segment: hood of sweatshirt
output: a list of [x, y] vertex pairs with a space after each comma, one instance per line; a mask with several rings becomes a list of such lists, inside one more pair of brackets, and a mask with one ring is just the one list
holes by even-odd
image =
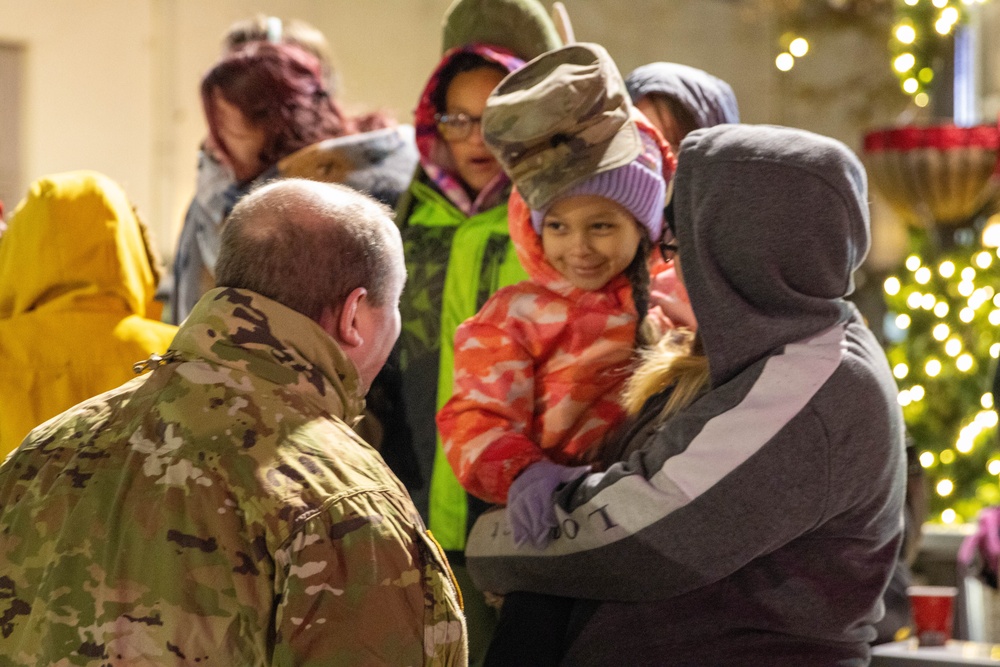
[[858, 158], [839, 141], [801, 130], [771, 126], [723, 125], [690, 133], [683, 142], [674, 183], [674, 222], [679, 248], [679, 264], [709, 360], [713, 387], [725, 382], [751, 364], [784, 345], [809, 337], [848, 319], [854, 309], [844, 298], [854, 290], [852, 275], [866, 257], [870, 243], [866, 174]]
[[78, 171], [44, 177], [32, 183], [27, 196], [12, 214], [7, 230], [0, 239], [0, 320], [45, 307], [67, 306], [82, 299], [118, 301], [127, 313], [158, 319], [161, 306], [154, 301], [157, 279], [147, 238], [131, 205], [122, 189], [109, 178], [93, 171]]
[[563, 45], [553, 20], [545, 6], [537, 0], [454, 0], [445, 13], [442, 35], [442, 53], [455, 47], [475, 43], [490, 44], [504, 48], [526, 61]]
[[429, 178], [454, 205], [468, 216], [496, 206], [501, 193], [505, 191], [510, 182], [507, 176], [502, 172], [473, 199], [467, 193], [455, 171], [455, 167], [446, 143], [439, 135], [434, 117], [437, 112], [433, 100], [440, 84], [441, 73], [455, 57], [463, 53], [473, 53], [500, 66], [509, 73], [522, 66], [525, 62], [506, 49], [484, 44], [471, 44], [451, 49], [444, 55], [432, 74], [421, 95], [415, 114], [415, 131], [420, 163]]
[[626, 79], [626, 85], [634, 103], [646, 94], [657, 93], [667, 95], [679, 101], [691, 114], [700, 129], [716, 125], [739, 122], [739, 114], [735, 94], [728, 83], [702, 70], [677, 63], [657, 62], [636, 68]]

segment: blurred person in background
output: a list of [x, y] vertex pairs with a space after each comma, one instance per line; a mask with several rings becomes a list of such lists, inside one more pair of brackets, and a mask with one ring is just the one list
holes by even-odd
[[680, 148], [681, 142], [686, 135], [696, 129], [740, 122], [737, 100], [731, 86], [726, 82], [700, 69], [672, 62], [655, 62], [635, 68], [626, 78], [626, 85], [634, 103], [661, 132], [676, 153]]
[[222, 39], [223, 55], [237, 50], [250, 43], [264, 41], [275, 43], [288, 43], [296, 45], [313, 54], [320, 62], [323, 75], [326, 80], [328, 89], [332, 91], [336, 89], [335, 75], [332, 65], [332, 53], [327, 39], [319, 29], [307, 22], [294, 18], [286, 20], [276, 16], [259, 13], [251, 17], [237, 21], [230, 25]]
[[355, 116], [346, 113], [337, 100], [328, 44], [320, 31], [303, 21], [285, 21], [273, 16], [259, 15], [231, 26], [224, 39], [224, 54], [202, 81], [202, 96], [209, 136], [199, 153], [198, 188], [186, 214], [175, 257], [172, 319], [181, 322], [201, 295], [214, 286], [214, 267], [218, 252], [220, 226], [237, 200], [257, 184], [273, 178], [290, 176], [348, 184], [393, 207], [412, 175], [417, 159], [411, 126], [399, 126], [383, 111]]
[[[682, 64], [667, 62], [655, 62], [636, 68], [626, 78], [626, 86], [635, 105], [661, 133], [676, 154], [684, 137], [693, 130], [723, 124], [740, 122], [737, 100], [728, 83], [702, 70]], [[678, 281], [673, 265], [660, 265], [653, 268], [654, 275], [651, 290], [651, 300], [655, 310], [659, 310], [671, 325], [693, 329], [697, 327], [683, 283]]]
[[[214, 286], [214, 267], [218, 254], [220, 230], [226, 207], [225, 191], [233, 184], [235, 178], [230, 168], [203, 142], [198, 153], [196, 189], [186, 213], [173, 264], [173, 295], [170, 318], [176, 323], [183, 319], [200, 296]], [[264, 41], [295, 44], [313, 54], [320, 62], [329, 86], [331, 69], [329, 45], [325, 37], [318, 29], [303, 21], [295, 20], [285, 21], [278, 17], [259, 13], [249, 18], [237, 21], [228, 28], [222, 39], [222, 58], [249, 43]]]
[[32, 428], [76, 404], [134, 377], [133, 364], [155, 354], [165, 353], [177, 329], [160, 321], [161, 304], [154, 299], [161, 270], [146, 231], [122, 189], [114, 181], [96, 172], [80, 171], [47, 176], [36, 181], [10, 217], [8, 230], [0, 238], [0, 388], [0, 460], [16, 447]]

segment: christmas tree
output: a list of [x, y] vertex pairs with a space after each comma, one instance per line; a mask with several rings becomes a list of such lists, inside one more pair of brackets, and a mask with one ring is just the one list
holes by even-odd
[[888, 341], [887, 354], [900, 390], [898, 396], [908, 432], [930, 481], [930, 520], [951, 523], [974, 521], [982, 506], [1000, 504], [1000, 450], [997, 446], [997, 415], [992, 391], [1000, 345], [1000, 217], [988, 221], [987, 212], [996, 209], [998, 147], [1000, 140], [996, 124], [975, 126], [978, 114], [975, 83], [975, 30], [968, 24], [974, 2], [904, 0], [897, 2], [892, 44], [893, 62], [902, 90], [934, 117], [953, 115], [953, 120], [929, 122], [869, 133], [865, 141], [866, 160], [872, 182], [910, 226], [910, 252], [902, 266], [882, 283], [888, 314], [883, 330]]
[[938, 252], [915, 231], [912, 245], [919, 250], [906, 258], [905, 267], [885, 280], [883, 287], [889, 312], [885, 331], [892, 341], [886, 352], [900, 388], [898, 397], [909, 435], [917, 448], [920, 462], [931, 481], [931, 519], [948, 523], [973, 521], [981, 507], [1000, 503], [1000, 454], [997, 447], [997, 414], [991, 389], [997, 359], [1000, 354], [1000, 292], [1000, 253], [967, 238], [979, 240], [979, 234], [965, 234], [966, 242]]

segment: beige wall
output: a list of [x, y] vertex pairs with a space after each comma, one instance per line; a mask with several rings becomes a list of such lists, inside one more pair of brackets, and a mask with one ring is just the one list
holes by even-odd
[[[164, 256], [170, 257], [186, 203], [193, 192], [195, 149], [204, 131], [197, 90], [200, 77], [218, 55], [220, 35], [232, 21], [258, 11], [307, 20], [327, 33], [340, 74], [341, 94], [349, 108], [385, 107], [395, 111], [400, 120], [408, 121], [420, 91], [439, 54], [440, 18], [450, 0], [31, 0], [0, 0], [0, 40], [26, 46], [21, 137], [21, 192], [39, 175], [69, 169], [94, 168], [121, 182], [153, 228]], [[737, 94], [745, 121], [785, 123], [833, 135], [856, 147], [864, 126], [890, 121], [903, 106], [903, 97], [894, 91], [883, 41], [832, 29], [818, 32], [813, 53], [789, 74], [779, 73], [773, 63], [780, 26], [774, 17], [738, 9], [738, 3], [720, 0], [564, 0], [574, 21], [578, 39], [604, 43], [625, 72], [652, 60], [674, 60], [704, 68], [731, 82]]]
[[20, 122], [21, 116], [21, 78], [23, 74], [23, 48], [19, 46], [0, 42], [0, 148], [0, 202], [13, 200], [19, 197], [20, 187], [21, 139]]
[[147, 207], [150, 200], [151, 130], [151, 79], [145, 63], [149, 60], [149, 3], [99, 0], [86, 3], [87, 11], [79, 11], [84, 2], [23, 2], [4, 0], [0, 6], [0, 40], [25, 46], [21, 119], [21, 192], [25, 191], [29, 180], [42, 174], [72, 169], [91, 168], [107, 172], [122, 183], [136, 200]]

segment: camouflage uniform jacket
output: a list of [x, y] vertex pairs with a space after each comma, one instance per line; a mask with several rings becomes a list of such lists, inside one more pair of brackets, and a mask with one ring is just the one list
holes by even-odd
[[207, 293], [186, 321], [166, 358], [149, 374], [84, 403], [38, 427], [0, 469], [0, 665], [466, 665], [466, 636], [460, 600], [445, 558], [426, 531], [407, 494], [376, 453], [348, 427], [363, 408], [357, 372], [333, 340], [307, 318], [253, 292], [222, 288]]

